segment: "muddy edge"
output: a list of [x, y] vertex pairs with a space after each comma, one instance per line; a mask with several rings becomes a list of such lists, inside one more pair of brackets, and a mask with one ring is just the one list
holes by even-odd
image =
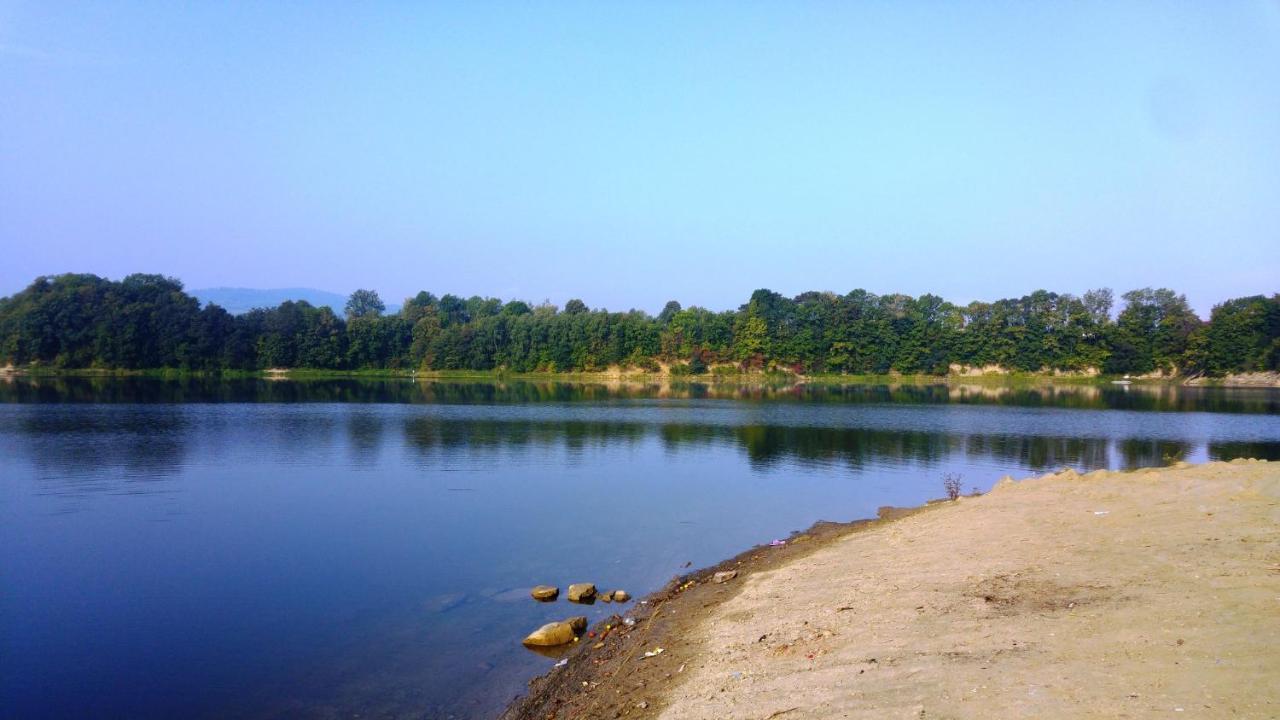
[[[663, 588], [634, 604], [624, 615], [615, 614], [594, 624], [566, 656], [568, 663], [530, 681], [527, 693], [514, 699], [498, 720], [562, 720], [656, 716], [664, 707], [665, 690], [696, 657], [698, 651], [683, 640], [691, 629], [713, 612], [717, 606], [736, 595], [748, 575], [776, 568], [849, 535], [936, 507], [942, 500], [913, 508], [880, 507], [877, 518], [843, 523], [819, 521], [806, 531], [791, 534], [784, 546], [756, 546], [714, 566], [672, 578]], [[713, 582], [715, 572], [737, 570], [737, 577], [724, 583]], [[663, 653], [646, 659], [643, 653], [662, 647]], [[623, 623], [624, 617], [635, 619], [633, 627]]]

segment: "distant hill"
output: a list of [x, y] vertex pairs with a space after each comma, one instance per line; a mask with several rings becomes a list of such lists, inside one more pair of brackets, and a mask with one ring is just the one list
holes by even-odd
[[316, 307], [327, 306], [341, 316], [348, 296], [312, 288], [281, 288], [273, 289], [229, 288], [223, 287], [191, 290], [187, 291], [204, 304], [215, 303], [233, 314], [242, 314], [259, 307], [275, 307], [286, 301], [304, 300]]

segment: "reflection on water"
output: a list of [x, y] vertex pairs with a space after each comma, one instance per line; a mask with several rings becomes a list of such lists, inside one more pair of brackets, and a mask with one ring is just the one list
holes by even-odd
[[192, 429], [184, 413], [175, 409], [138, 413], [125, 406], [115, 406], [94, 412], [69, 415], [64, 413], [22, 412], [15, 415], [15, 434], [27, 440], [15, 449], [27, 456], [38, 475], [63, 485], [63, 492], [120, 491], [114, 480], [118, 478], [134, 481], [126, 492], [145, 492], [145, 481], [161, 479], [182, 463]]
[[0, 376], [0, 403], [416, 403], [449, 404], [598, 403], [645, 399], [714, 399], [808, 403], [857, 403], [994, 405], [1054, 408], [1233, 413], [1280, 413], [1280, 394], [1265, 388], [1223, 388], [1146, 385], [1121, 386], [1088, 384], [1034, 385], [966, 384], [830, 385], [826, 384], [752, 385], [681, 382], [645, 383], [579, 383], [540, 381], [481, 382], [343, 378], [297, 381], [250, 378], [246, 379], [121, 377], [46, 377]]
[[[937, 386], [773, 387], [443, 383], [341, 380], [301, 382], [9, 377], [0, 387], [0, 717], [83, 716], [173, 717], [491, 716], [551, 660], [521, 650], [516, 640], [535, 626], [568, 613], [564, 603], [534, 604], [524, 592], [532, 584], [590, 580], [643, 595], [692, 562], [699, 566], [814, 522], [872, 516], [881, 504], [912, 505], [941, 494], [940, 476], [953, 471], [983, 490], [1005, 473], [1021, 476], [1065, 466], [1125, 468], [1248, 456], [1280, 459], [1280, 397], [1276, 392], [1175, 388]], [[587, 608], [597, 618], [611, 608]]]

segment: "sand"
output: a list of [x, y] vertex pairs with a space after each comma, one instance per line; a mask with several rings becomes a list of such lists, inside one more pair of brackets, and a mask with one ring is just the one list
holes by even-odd
[[[506, 717], [658, 717], [668, 720], [715, 718], [1013, 718], [1280, 717], [1280, 463], [1237, 461], [1127, 473], [1060, 474], [1001, 485], [987, 495], [934, 504], [922, 512], [845, 531], [807, 533], [781, 549], [761, 548], [669, 586], [635, 611], [637, 626], [572, 655], [569, 665], [532, 684], [530, 697], [510, 708]], [[740, 575], [723, 585], [710, 582], [711, 571], [733, 567]], [[664, 654], [644, 661], [642, 652], [663, 646]]]

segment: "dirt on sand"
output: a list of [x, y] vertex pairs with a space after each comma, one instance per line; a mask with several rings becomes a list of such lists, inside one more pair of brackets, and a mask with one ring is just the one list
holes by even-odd
[[[1280, 716], [1280, 463], [1237, 461], [1122, 473], [1068, 471], [1022, 482], [1003, 481], [988, 495], [932, 504], [916, 511], [884, 511], [880, 520], [845, 525], [822, 523], [776, 547], [758, 547], [720, 565], [675, 580], [627, 613], [634, 626], [617, 615], [591, 629], [562, 666], [531, 682], [529, 694], [511, 705], [502, 718], [754, 718], [946, 718], [1217, 717], [1270, 718]], [[737, 577], [717, 584], [714, 572], [736, 569]]]

